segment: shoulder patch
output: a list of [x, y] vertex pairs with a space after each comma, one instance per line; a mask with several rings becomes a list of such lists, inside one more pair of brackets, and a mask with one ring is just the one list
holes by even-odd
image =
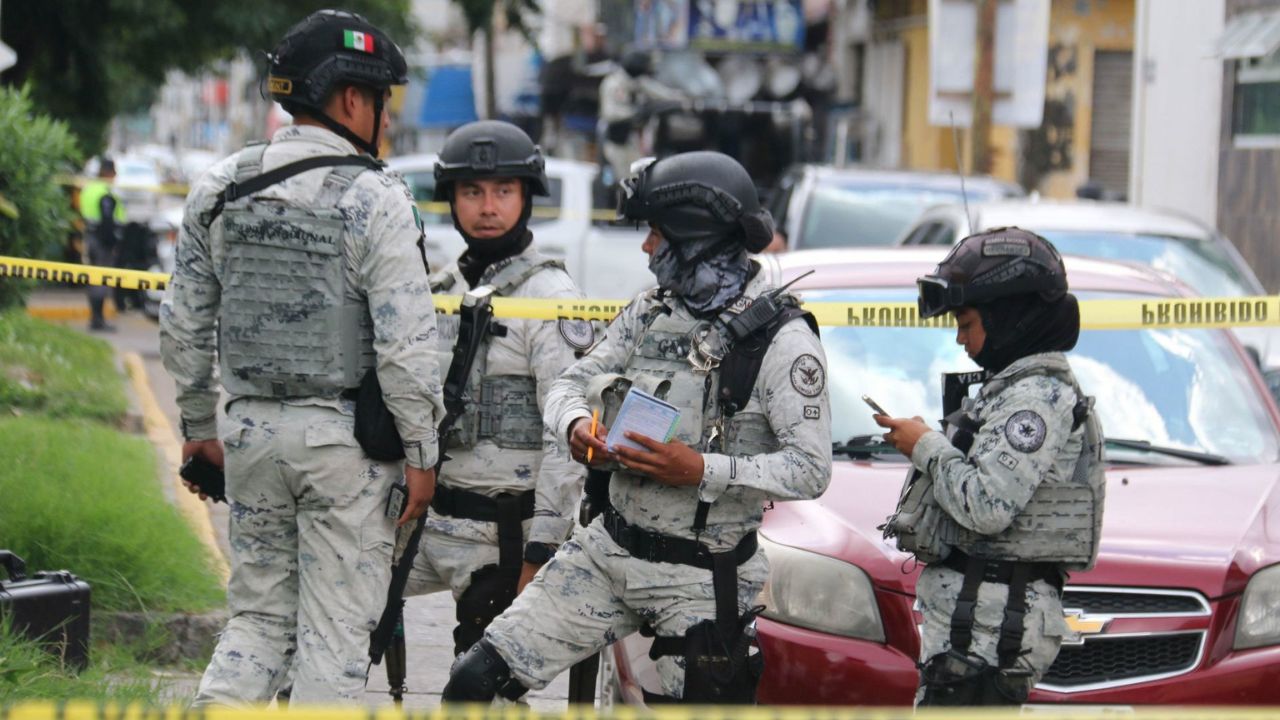
[[592, 346], [594, 342], [594, 328], [590, 322], [583, 320], [560, 319], [557, 324], [560, 334], [570, 346], [580, 350], [584, 350]]
[[1047, 435], [1047, 428], [1044, 420], [1037, 412], [1030, 410], [1022, 410], [1013, 414], [1006, 423], [1004, 430], [1007, 441], [1014, 449], [1026, 453], [1035, 452], [1042, 447]]
[[797, 392], [806, 397], [816, 397], [825, 389], [825, 371], [821, 363], [814, 355], [806, 353], [799, 356], [793, 363], [790, 370], [790, 381]]

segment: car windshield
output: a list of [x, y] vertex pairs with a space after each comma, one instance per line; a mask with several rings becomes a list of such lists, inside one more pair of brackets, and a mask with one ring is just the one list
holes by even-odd
[[[553, 221], [557, 218], [550, 211], [559, 209], [561, 205], [562, 182], [560, 178], [548, 177], [549, 196], [534, 196], [533, 201], [535, 211], [530, 220], [530, 226]], [[433, 171], [404, 171], [402, 174], [416, 202], [432, 202], [435, 188], [435, 179]], [[422, 218], [426, 225], [453, 225], [450, 213], [446, 210], [442, 212], [422, 212]]]
[[[1105, 435], [1224, 456], [1238, 463], [1274, 463], [1280, 450], [1280, 440], [1263, 402], [1248, 381], [1242, 359], [1234, 351], [1224, 330], [1099, 330], [1082, 332], [1077, 347], [1066, 355], [1084, 392], [1095, 397]], [[862, 435], [883, 433], [860, 398], [865, 393], [896, 417], [919, 415], [936, 428], [941, 417], [941, 373], [977, 370], [949, 329], [823, 327], [822, 338], [828, 362], [833, 413], [833, 439], [839, 442]], [[904, 289], [802, 291], [805, 301], [914, 301], [915, 291]], [[1150, 460], [1141, 454], [1125, 454], [1125, 459]]]
[[961, 196], [958, 187], [953, 193], [944, 189], [865, 183], [832, 183], [819, 185], [814, 188], [807, 204], [797, 249], [891, 245], [920, 215], [925, 209], [933, 205], [960, 202]]
[[1093, 231], [1042, 231], [1042, 235], [1054, 243], [1060, 252], [1088, 257], [1135, 262], [1167, 272], [1185, 283], [1202, 296], [1211, 297], [1245, 296], [1253, 294], [1250, 283], [1233, 263], [1226, 251], [1214, 242], [1185, 237]]

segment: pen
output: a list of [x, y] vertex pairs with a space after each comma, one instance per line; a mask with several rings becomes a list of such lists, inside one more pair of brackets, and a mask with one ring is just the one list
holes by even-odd
[[[593, 409], [592, 413], [590, 431], [592, 438], [595, 437], [598, 425], [599, 414], [599, 410]], [[586, 457], [588, 465], [592, 461], [593, 453], [593, 447], [589, 445], [587, 452]]]

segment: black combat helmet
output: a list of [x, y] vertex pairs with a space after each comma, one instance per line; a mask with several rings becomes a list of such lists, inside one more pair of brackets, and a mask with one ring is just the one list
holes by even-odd
[[[322, 10], [314, 13], [292, 27], [270, 55], [268, 85], [271, 96], [293, 114], [303, 110], [359, 147], [376, 156], [378, 135], [381, 129], [383, 106], [383, 93], [392, 86], [407, 83], [407, 63], [399, 47], [384, 33], [357, 14], [335, 10]], [[365, 86], [375, 91], [375, 118], [372, 141], [365, 141], [324, 113], [325, 104], [334, 89], [346, 83]]]
[[621, 60], [621, 66], [627, 74], [633, 77], [638, 77], [652, 73], [652, 62], [649, 52], [635, 48], [631, 48], [624, 53]]
[[733, 158], [714, 151], [697, 151], [678, 154], [649, 164], [638, 173], [620, 183], [618, 219], [637, 223], [650, 222], [657, 226], [665, 239], [672, 243], [693, 242], [706, 239], [735, 238], [750, 252], [760, 252], [772, 241], [774, 227], [770, 214], [761, 207], [755, 185], [746, 170]]
[[918, 279], [920, 316], [928, 319], [962, 307], [971, 307], [990, 303], [994, 300], [1022, 295], [1035, 295], [1045, 303], [1055, 303], [1066, 295], [1068, 288], [1065, 268], [1060, 254], [1048, 240], [1034, 233], [1015, 227], [1007, 227], [971, 235], [957, 244], [931, 274]]
[[453, 185], [458, 181], [492, 178], [518, 178], [525, 181], [532, 195], [549, 196], [544, 158], [540, 150], [523, 130], [513, 124], [501, 121], [486, 120], [469, 123], [451, 133], [446, 140], [434, 168], [436, 183], [433, 198], [438, 201], [451, 201]]

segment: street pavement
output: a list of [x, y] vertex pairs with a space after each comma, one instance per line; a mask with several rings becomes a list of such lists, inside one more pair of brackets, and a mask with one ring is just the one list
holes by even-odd
[[[407, 600], [405, 613], [408, 676], [404, 707], [411, 709], [430, 709], [440, 705], [440, 694], [447, 681], [452, 655], [455, 604], [447, 592]], [[151, 388], [175, 435], [179, 427], [174, 385], [161, 364], [157, 324], [137, 311], [131, 311], [111, 319], [116, 331], [91, 333], [113, 344], [118, 357], [128, 352], [138, 353], [143, 360]], [[82, 317], [73, 309], [87, 307], [84, 291], [49, 290], [33, 293], [28, 303], [37, 315], [43, 310], [63, 318], [66, 325], [88, 331], [87, 313]], [[544, 690], [529, 693], [526, 698], [532, 709], [546, 712], [563, 711], [567, 706], [568, 677], [567, 672]], [[370, 670], [366, 700], [369, 705], [391, 704], [384, 667], [378, 666]], [[207, 503], [221, 553], [229, 556], [227, 505], [220, 503]], [[189, 685], [193, 694], [198, 677], [166, 672], [165, 677], [177, 685]], [[167, 496], [173, 498], [175, 484], [166, 480], [161, 483]]]

